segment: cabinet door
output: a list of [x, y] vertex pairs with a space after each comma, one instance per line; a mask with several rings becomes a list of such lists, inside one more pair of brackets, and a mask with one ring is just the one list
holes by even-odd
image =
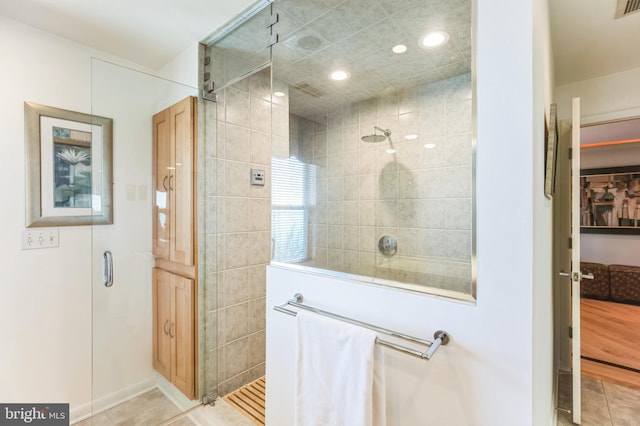
[[189, 398], [195, 399], [195, 316], [194, 286], [194, 281], [177, 275], [173, 275], [172, 297], [173, 301], [172, 308], [172, 314], [173, 322], [171, 330], [171, 336], [173, 340], [171, 358], [172, 362], [171, 377], [171, 382]]
[[170, 255], [170, 225], [172, 215], [170, 203], [169, 181], [174, 162], [171, 138], [171, 122], [169, 118], [169, 109], [157, 113], [153, 117], [153, 252], [154, 256], [164, 259], [169, 259]]
[[171, 137], [174, 144], [174, 168], [171, 172], [169, 180], [170, 185], [172, 214], [170, 220], [170, 237], [172, 245], [170, 256], [171, 261], [187, 265], [194, 265], [194, 228], [195, 218], [194, 214], [195, 168], [194, 150], [195, 146], [195, 123], [196, 107], [195, 98], [189, 97], [170, 107], [170, 116], [172, 133]]
[[153, 367], [161, 374], [171, 381], [171, 351], [172, 341], [170, 335], [170, 329], [172, 321], [172, 303], [171, 299], [172, 293], [171, 289], [172, 285], [172, 274], [154, 267], [153, 272]]

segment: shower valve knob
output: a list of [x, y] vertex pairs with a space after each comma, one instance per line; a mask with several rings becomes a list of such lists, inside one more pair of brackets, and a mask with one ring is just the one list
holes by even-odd
[[397, 252], [397, 242], [393, 237], [389, 236], [384, 236], [379, 239], [378, 245], [379, 251], [384, 255], [389, 257], [395, 255]]

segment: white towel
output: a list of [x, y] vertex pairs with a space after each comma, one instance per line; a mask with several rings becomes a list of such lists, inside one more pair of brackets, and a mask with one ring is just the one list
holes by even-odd
[[295, 401], [295, 426], [386, 426], [384, 382], [384, 363], [382, 350], [375, 344], [376, 332], [312, 313], [297, 312], [297, 355]]

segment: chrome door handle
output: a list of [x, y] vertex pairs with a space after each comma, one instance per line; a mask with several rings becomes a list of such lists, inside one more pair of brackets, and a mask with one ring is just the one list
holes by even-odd
[[560, 274], [558, 275], [565, 277], [572, 277], [574, 281], [578, 281], [582, 279], [594, 280], [594, 277], [592, 273], [584, 274], [576, 272], [574, 274], [562, 271], [558, 273]]
[[106, 287], [111, 287], [113, 284], [113, 264], [112, 253], [108, 250], [106, 250], [103, 255], [103, 282]]

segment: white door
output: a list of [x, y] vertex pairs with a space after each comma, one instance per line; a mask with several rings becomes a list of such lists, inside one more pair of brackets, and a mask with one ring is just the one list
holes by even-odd
[[[572, 384], [571, 382], [572, 393], [571, 410], [574, 424], [581, 424], [581, 380], [580, 341], [580, 281], [583, 277], [580, 270], [580, 101], [578, 97], [572, 100], [572, 119], [570, 123], [564, 122], [560, 123], [561, 130], [558, 145], [556, 188], [553, 204], [554, 214], [554, 269], [559, 275], [555, 281], [556, 288], [554, 293], [556, 325], [556, 356], [559, 370], [571, 372]], [[555, 104], [552, 108], [550, 127], [555, 125]], [[560, 407], [566, 410], [570, 407]]]
[[580, 344], [580, 283], [582, 276], [580, 269], [580, 98], [573, 98], [572, 102], [571, 157], [571, 272], [571, 302], [572, 358], [573, 420], [574, 424], [581, 424], [581, 373]]

